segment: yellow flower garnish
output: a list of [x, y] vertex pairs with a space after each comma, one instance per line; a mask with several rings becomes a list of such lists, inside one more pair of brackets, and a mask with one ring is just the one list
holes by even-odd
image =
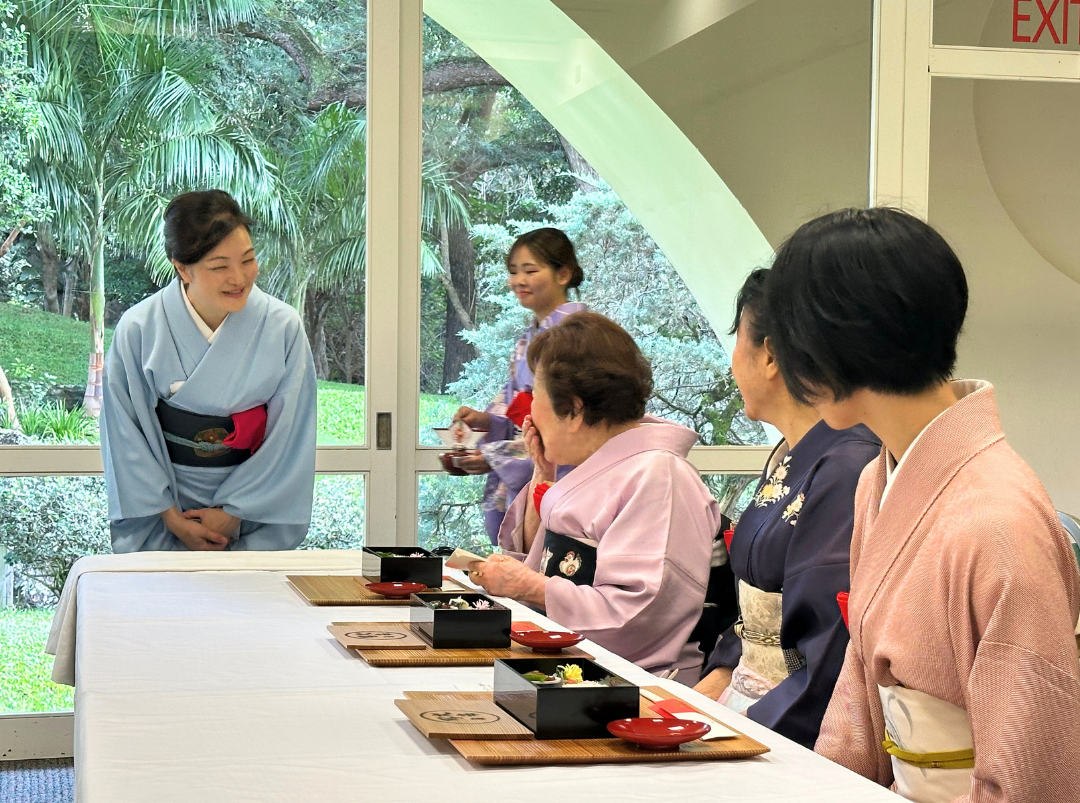
[[557, 671], [563, 678], [566, 683], [578, 683], [583, 682], [583, 670], [578, 664], [570, 664], [568, 665], [560, 665]]

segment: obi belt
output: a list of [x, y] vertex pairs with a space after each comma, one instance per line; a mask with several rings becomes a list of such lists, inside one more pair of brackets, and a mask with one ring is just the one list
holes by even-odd
[[[156, 411], [171, 462], [177, 465], [204, 467], [231, 467], [245, 462], [260, 445], [265, 431], [266, 411], [264, 406], [232, 416], [210, 416], [189, 412], [170, 405], [159, 399]], [[253, 430], [251, 420], [261, 418], [261, 424], [255, 420]]]
[[557, 533], [549, 529], [545, 532], [544, 546], [540, 564], [540, 573], [549, 577], [562, 577], [577, 585], [591, 586], [594, 582], [596, 567], [597, 548], [595, 544]]

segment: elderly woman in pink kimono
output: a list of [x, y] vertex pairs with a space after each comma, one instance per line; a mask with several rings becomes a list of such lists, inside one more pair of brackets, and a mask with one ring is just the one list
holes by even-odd
[[791, 394], [814, 403], [833, 429], [865, 424], [884, 443], [881, 455], [864, 470], [856, 493], [847, 617], [851, 636], [844, 663], [815, 748], [821, 754], [920, 803], [994, 801], [1017, 803], [1073, 803], [1080, 800], [1080, 669], [1073, 632], [1080, 602], [1080, 580], [1069, 543], [1040, 482], [1004, 439], [989, 382], [950, 381], [968, 298], [964, 269], [946, 241], [926, 223], [894, 209], [844, 210], [807, 223], [779, 250], [767, 286], [767, 311], [777, 323], [773, 347]]
[[[720, 519], [719, 508], [686, 457], [697, 436], [693, 431], [661, 419], [642, 416], [652, 385], [650, 367], [627, 332], [603, 316], [582, 311], [534, 338], [527, 356], [535, 375], [533, 407], [524, 434], [535, 464], [533, 479], [517, 498], [498, 535], [505, 551], [525, 558], [524, 563], [505, 553], [473, 564], [471, 578], [495, 595], [507, 596], [544, 610], [552, 619], [652, 672], [680, 669], [691, 682], [698, 677], [703, 655], [688, 639], [701, 614], [709, 575], [712, 545]], [[555, 483], [555, 464], [576, 466]]]

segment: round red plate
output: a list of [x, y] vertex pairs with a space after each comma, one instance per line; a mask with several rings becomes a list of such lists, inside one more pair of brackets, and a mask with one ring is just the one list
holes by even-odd
[[517, 631], [512, 630], [509, 637], [516, 642], [539, 652], [559, 652], [564, 648], [573, 646], [584, 640], [584, 636], [576, 633], [539, 630]]
[[630, 718], [615, 720], [607, 725], [609, 732], [620, 738], [649, 749], [665, 749], [674, 748], [683, 743], [699, 739], [711, 730], [710, 724], [673, 718]]
[[380, 582], [367, 584], [367, 589], [377, 594], [390, 598], [404, 598], [414, 593], [424, 591], [427, 587], [425, 584], [412, 582]]

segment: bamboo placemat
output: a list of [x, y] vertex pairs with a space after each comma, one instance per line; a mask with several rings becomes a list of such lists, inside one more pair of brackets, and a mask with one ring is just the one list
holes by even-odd
[[[465, 759], [486, 765], [630, 763], [655, 762], [727, 760], [749, 758], [769, 752], [769, 748], [732, 728], [736, 737], [707, 741], [695, 741], [681, 746], [676, 750], [648, 750], [618, 739], [546, 740], [526, 739], [496, 738], [498, 723], [481, 722], [482, 717], [470, 717], [469, 729], [481, 735], [468, 739], [450, 737], [450, 742]], [[494, 706], [490, 692], [407, 692], [405, 700], [395, 702], [408, 716], [424, 732], [414, 717], [427, 712], [437, 717], [440, 711], [452, 716], [454, 711], [479, 711], [482, 703], [487, 702]], [[659, 687], [650, 686], [643, 689], [665, 699], [679, 699], [700, 713], [705, 713], [681, 698]], [[647, 708], [651, 701], [641, 697], [641, 716], [654, 716]], [[432, 728], [430, 739], [442, 730]]]
[[[408, 598], [398, 599], [390, 599], [369, 591], [366, 587], [372, 580], [361, 576], [339, 575], [286, 575], [286, 579], [311, 603], [318, 606], [363, 606], [367, 605], [390, 606], [407, 606], [411, 603]], [[473, 591], [468, 587], [450, 577], [443, 576], [444, 586], [440, 589], [428, 589], [428, 591]]]
[[[591, 655], [576, 647], [566, 648], [560, 653], [538, 653], [512, 642], [510, 648], [474, 648], [436, 649], [426, 645], [417, 649], [378, 649], [350, 648], [361, 658], [371, 666], [384, 668], [403, 667], [477, 666], [491, 666], [497, 659], [520, 658], [540, 658], [593, 659]], [[381, 630], [398, 627], [404, 632], [413, 633], [408, 623], [338, 623], [333, 625], [347, 626], [351, 629], [377, 628]]]

